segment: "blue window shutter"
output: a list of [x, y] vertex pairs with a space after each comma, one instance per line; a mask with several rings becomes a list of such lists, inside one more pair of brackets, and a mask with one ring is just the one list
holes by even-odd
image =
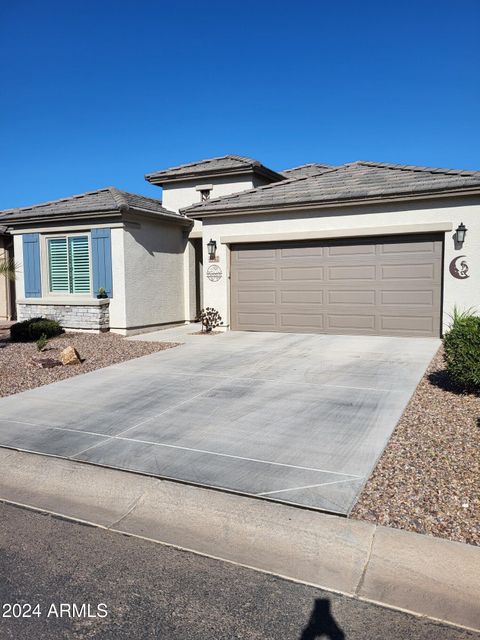
[[99, 229], [92, 229], [91, 234], [92, 258], [93, 288], [94, 294], [97, 295], [99, 288], [104, 288], [108, 297], [112, 297], [113, 290], [112, 283], [112, 269], [111, 246], [111, 230], [108, 228], [101, 228]]
[[25, 297], [41, 297], [41, 280], [40, 257], [40, 245], [38, 232], [29, 234], [23, 234], [23, 261], [24, 279]]

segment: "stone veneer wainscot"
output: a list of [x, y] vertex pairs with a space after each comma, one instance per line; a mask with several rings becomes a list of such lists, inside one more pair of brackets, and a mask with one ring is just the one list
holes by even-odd
[[18, 321], [25, 320], [36, 317], [42, 317], [58, 321], [64, 329], [78, 329], [104, 332], [109, 330], [109, 299], [78, 300], [65, 302], [50, 299], [46, 300], [34, 299], [17, 301], [17, 311]]

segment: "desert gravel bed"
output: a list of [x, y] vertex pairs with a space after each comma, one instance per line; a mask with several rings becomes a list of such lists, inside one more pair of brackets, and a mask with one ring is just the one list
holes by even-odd
[[382, 525], [428, 534], [480, 546], [480, 396], [462, 394], [450, 383], [444, 368], [442, 349], [440, 349], [419, 385], [351, 514], [355, 518], [370, 521]]
[[[0, 398], [68, 378], [114, 364], [177, 346], [176, 343], [162, 342], [129, 341], [118, 335], [109, 333], [101, 334], [73, 333], [66, 333], [49, 341], [47, 348], [40, 354], [37, 349], [35, 343], [13, 343], [8, 340], [8, 331], [0, 335]], [[84, 361], [80, 364], [53, 367], [49, 369], [41, 369], [32, 365], [32, 358], [48, 358], [57, 359], [61, 350], [70, 345], [75, 347]]]

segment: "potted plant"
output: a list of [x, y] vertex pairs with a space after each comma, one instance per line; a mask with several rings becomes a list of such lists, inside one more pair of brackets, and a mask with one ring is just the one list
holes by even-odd
[[97, 295], [97, 299], [104, 299], [108, 298], [108, 296], [104, 288], [102, 287], [101, 286], [98, 290]]

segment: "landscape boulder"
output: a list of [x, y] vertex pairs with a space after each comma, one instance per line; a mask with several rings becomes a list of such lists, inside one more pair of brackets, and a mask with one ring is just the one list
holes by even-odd
[[63, 365], [77, 364], [81, 363], [81, 359], [79, 354], [76, 349], [72, 346], [68, 346], [58, 355], [59, 359]]

